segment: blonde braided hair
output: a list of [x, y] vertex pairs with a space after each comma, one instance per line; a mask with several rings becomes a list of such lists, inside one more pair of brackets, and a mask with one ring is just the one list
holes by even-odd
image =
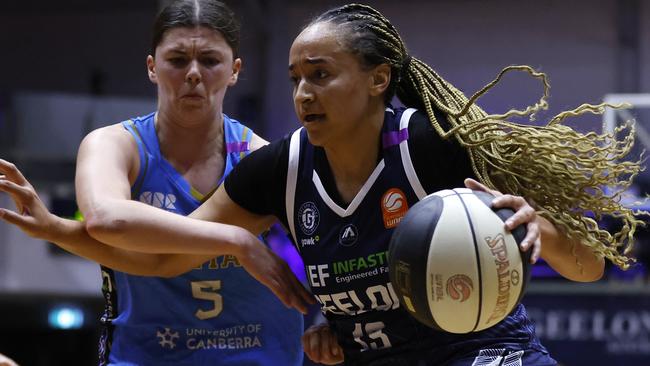
[[[424, 110], [438, 134], [445, 139], [453, 137], [467, 149], [474, 172], [479, 180], [488, 186], [511, 194], [526, 197], [536, 208], [539, 214], [550, 221], [570, 238], [590, 247], [595, 253], [610, 260], [625, 270], [634, 260], [630, 254], [633, 247], [635, 229], [645, 224], [636, 215], [649, 213], [625, 207], [621, 202], [622, 195], [642, 169], [640, 161], [621, 161], [631, 150], [634, 139], [634, 124], [628, 123], [610, 134], [581, 133], [561, 123], [565, 120], [585, 113], [602, 114], [606, 107], [625, 108], [629, 105], [584, 104], [572, 110], [563, 112], [552, 118], [543, 126], [523, 125], [507, 121], [512, 116], [527, 116], [532, 120], [535, 113], [548, 108], [549, 85], [545, 74], [526, 66], [510, 66], [503, 69], [495, 79], [468, 99], [463, 93], [441, 77], [427, 64], [408, 55], [405, 45], [394, 26], [378, 11], [366, 5], [350, 4], [326, 12], [310, 23], [331, 22], [337, 25], [337, 31], [348, 49], [361, 58], [363, 65], [370, 67], [385, 63], [392, 67], [391, 83], [386, 94], [387, 104], [396, 95], [404, 105]], [[522, 110], [512, 110], [500, 115], [489, 115], [476, 104], [477, 99], [498, 83], [504, 74], [511, 71], [523, 71], [540, 80], [544, 88], [544, 94], [537, 103]], [[619, 231], [611, 234], [596, 223], [604, 217], [611, 217], [623, 222]], [[443, 111], [452, 127], [446, 131], [435, 117], [434, 108]], [[625, 135], [622, 139], [616, 139], [619, 134]]]

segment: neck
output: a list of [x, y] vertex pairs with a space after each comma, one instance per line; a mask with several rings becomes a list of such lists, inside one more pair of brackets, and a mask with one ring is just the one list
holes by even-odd
[[361, 123], [356, 124], [357, 127], [331, 145], [323, 147], [336, 182], [337, 188], [342, 198], [349, 203], [354, 197], [376, 168], [380, 146], [380, 136], [384, 118], [384, 109], [382, 103], [382, 108], [377, 108]]
[[156, 116], [156, 128], [162, 154], [166, 159], [186, 163], [190, 163], [208, 159], [216, 153], [221, 153], [220, 149], [223, 148], [223, 117], [221, 113], [202, 116], [198, 117], [188, 114], [182, 118], [159, 110]]

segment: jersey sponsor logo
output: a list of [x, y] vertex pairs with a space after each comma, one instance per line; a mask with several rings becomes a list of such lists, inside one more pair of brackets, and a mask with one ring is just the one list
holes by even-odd
[[163, 348], [169, 347], [170, 349], [174, 349], [176, 346], [176, 339], [180, 338], [179, 332], [173, 331], [169, 328], [165, 327], [163, 332], [157, 330], [156, 336], [158, 337], [160, 346]]
[[385, 192], [381, 200], [381, 204], [384, 223], [385, 228], [389, 229], [397, 226], [408, 211], [408, 205], [405, 194], [399, 188], [392, 188]]
[[383, 252], [373, 253], [363, 257], [353, 258], [341, 261], [333, 262], [332, 266], [334, 274], [339, 275], [354, 272], [362, 271], [378, 267], [384, 267], [387, 273], [388, 267], [388, 251], [381, 251]]
[[263, 325], [259, 323], [252, 323], [250, 324], [240, 324], [225, 328], [197, 329], [199, 328], [190, 329], [186, 329], [185, 336], [187, 336], [185, 343], [187, 349], [194, 351], [198, 350], [211, 349], [231, 350], [242, 349], [262, 348], [263, 344], [262, 331]]
[[349, 247], [356, 243], [359, 235], [358, 230], [353, 224], [346, 224], [341, 230], [339, 234], [339, 243], [344, 246]]
[[167, 194], [159, 192], [153, 192], [145, 191], [147, 192], [142, 192], [139, 198], [139, 201], [157, 208], [160, 208], [168, 210], [174, 210], [176, 209], [175, 205], [174, 205], [177, 199], [175, 195], [171, 194]]
[[317, 236], [305, 238], [303, 238], [300, 240], [300, 244], [303, 249], [306, 246], [315, 246], [319, 241], [319, 237], [317, 234]]
[[301, 229], [305, 235], [311, 235], [314, 233], [318, 226], [320, 218], [320, 214], [316, 206], [313, 202], [304, 202], [298, 211], [298, 219], [299, 225]]
[[459, 274], [451, 277], [447, 280], [446, 287], [447, 294], [454, 300], [461, 302], [466, 301], [470, 296], [473, 289], [473, 282], [469, 277], [465, 275]]

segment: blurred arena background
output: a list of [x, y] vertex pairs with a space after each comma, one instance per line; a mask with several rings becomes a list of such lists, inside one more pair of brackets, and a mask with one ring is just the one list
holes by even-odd
[[[16, 162], [56, 214], [73, 217], [76, 211], [73, 181], [76, 150], [82, 137], [92, 129], [155, 110], [155, 89], [146, 76], [145, 59], [149, 52], [151, 19], [164, 1], [148, 0], [2, 0], [0, 4], [0, 157]], [[549, 74], [551, 85], [550, 109], [538, 122], [585, 102], [633, 100], [638, 106], [629, 113], [580, 118], [569, 125], [584, 131], [606, 131], [632, 116], [638, 118], [638, 153], [650, 146], [650, 93], [650, 66], [650, 1], [634, 0], [428, 0], [374, 0], [366, 2], [386, 14], [400, 31], [413, 55], [428, 62], [443, 76], [470, 95], [492, 79], [503, 66], [525, 63]], [[27, 237], [14, 228], [0, 222], [0, 351], [24, 365], [96, 365], [98, 320], [103, 304], [98, 266]], [[606, 276], [595, 284], [566, 283], [542, 263], [535, 267], [533, 281], [524, 300], [543, 342], [562, 365], [650, 365], [650, 233], [643, 229], [638, 236], [638, 264], [625, 273], [608, 265]], [[271, 140], [296, 129], [287, 72], [287, 56], [292, 39], [311, 17], [344, 1], [264, 0], [225, 0], [241, 18], [243, 71], [238, 84], [227, 93], [224, 110]], [[497, 113], [534, 103], [543, 92], [538, 82], [520, 75], [507, 75], [505, 82], [479, 101], [489, 112]], [[639, 177], [634, 193], [639, 197], [650, 191], [650, 175], [646, 172]], [[273, 240], [275, 248], [294, 260], [291, 246], [280, 233]], [[10, 199], [0, 194], [0, 207], [11, 207]], [[301, 265], [293, 263], [301, 276]]]

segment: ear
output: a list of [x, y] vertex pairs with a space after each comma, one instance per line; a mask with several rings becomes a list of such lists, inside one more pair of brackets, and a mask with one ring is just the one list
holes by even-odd
[[236, 58], [233, 63], [232, 72], [231, 78], [227, 86], [231, 86], [235, 85], [238, 79], [238, 75], [241, 69], [242, 64], [242, 60], [240, 58]]
[[154, 59], [152, 55], [149, 55], [146, 60], [146, 62], [148, 74], [149, 79], [155, 84], [157, 84], [157, 78], [155, 68], [155, 63]]
[[387, 64], [382, 64], [377, 66], [371, 71], [370, 80], [370, 94], [373, 96], [378, 96], [382, 94], [387, 90], [391, 80], [391, 67]]

